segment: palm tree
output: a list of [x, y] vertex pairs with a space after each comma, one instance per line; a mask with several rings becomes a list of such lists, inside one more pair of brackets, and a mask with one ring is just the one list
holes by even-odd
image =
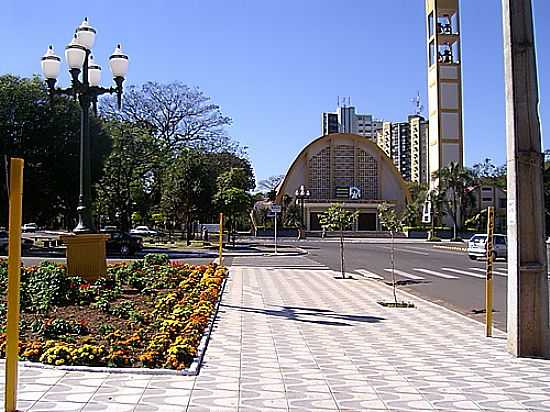
[[446, 210], [453, 222], [453, 240], [458, 240], [457, 231], [461, 225], [461, 221], [463, 217], [468, 199], [467, 189], [473, 185], [474, 179], [471, 171], [454, 162], [450, 162], [447, 166], [435, 172], [433, 176], [439, 180], [439, 185], [440, 191], [444, 196], [444, 203]]

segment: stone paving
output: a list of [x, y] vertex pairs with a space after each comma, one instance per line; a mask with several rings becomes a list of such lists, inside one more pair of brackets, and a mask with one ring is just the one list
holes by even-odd
[[544, 411], [550, 411], [550, 361], [514, 358], [505, 351], [505, 336], [499, 332], [494, 338], [484, 338], [484, 326], [437, 306], [409, 296], [400, 296], [416, 303], [416, 309], [388, 309], [378, 305], [377, 300], [391, 300], [391, 289], [376, 281], [363, 279], [338, 280], [335, 273], [306, 258], [235, 258], [218, 317], [201, 372], [197, 377], [136, 375], [73, 372], [22, 367], [19, 410], [36, 411], [295, 411]]

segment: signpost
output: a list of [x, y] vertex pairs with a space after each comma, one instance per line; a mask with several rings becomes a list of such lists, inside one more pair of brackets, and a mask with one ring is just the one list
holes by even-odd
[[486, 337], [492, 337], [492, 320], [493, 298], [493, 261], [494, 255], [493, 251], [494, 219], [494, 207], [488, 207], [487, 233], [486, 254]]
[[20, 288], [21, 254], [22, 197], [23, 193], [23, 171], [24, 163], [23, 159], [12, 158], [10, 166], [9, 219], [9, 245], [8, 260], [7, 319], [7, 334], [5, 373], [5, 396], [4, 403], [6, 412], [15, 412], [17, 400], [18, 361], [19, 343]]
[[219, 233], [219, 265], [222, 266], [223, 264], [223, 251], [222, 253], [223, 245], [223, 213], [220, 213]]
[[272, 214], [273, 212], [274, 218], [274, 253], [276, 256], [277, 252], [277, 214], [281, 212], [281, 206], [276, 204], [272, 204], [270, 210]]
[[423, 207], [422, 216], [422, 223], [431, 223], [432, 215], [432, 205], [430, 200], [426, 200]]

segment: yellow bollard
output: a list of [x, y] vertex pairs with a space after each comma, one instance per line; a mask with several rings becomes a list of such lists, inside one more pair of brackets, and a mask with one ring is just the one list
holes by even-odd
[[223, 242], [223, 213], [220, 213], [219, 233], [219, 262], [220, 266], [223, 265], [223, 258], [222, 254]]
[[10, 166], [9, 220], [9, 240], [8, 263], [8, 284], [7, 299], [8, 303], [7, 326], [6, 362], [5, 381], [5, 410], [8, 412], [15, 412], [17, 400], [18, 361], [19, 343], [20, 278], [21, 268], [21, 236], [22, 214], [23, 176], [23, 167], [24, 163], [23, 159], [12, 158]]
[[488, 218], [487, 223], [487, 233], [486, 256], [486, 337], [492, 337], [492, 328], [493, 318], [492, 314], [493, 306], [493, 251], [494, 247], [493, 243], [494, 227], [494, 207], [489, 207], [487, 215]]

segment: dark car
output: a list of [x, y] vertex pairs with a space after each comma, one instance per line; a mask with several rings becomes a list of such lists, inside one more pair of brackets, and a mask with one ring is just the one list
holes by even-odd
[[119, 254], [123, 256], [133, 256], [137, 252], [141, 251], [143, 247], [142, 241], [141, 237], [134, 236], [122, 231], [104, 231], [103, 233], [109, 234], [110, 236], [106, 243], [106, 248], [107, 254]]
[[[0, 230], [0, 252], [4, 253], [8, 251], [8, 245], [9, 239], [8, 232], [4, 230]], [[21, 238], [21, 243], [22, 249], [23, 251], [27, 251], [29, 249], [33, 246], [34, 246], [34, 241], [31, 239], [25, 238]]]

